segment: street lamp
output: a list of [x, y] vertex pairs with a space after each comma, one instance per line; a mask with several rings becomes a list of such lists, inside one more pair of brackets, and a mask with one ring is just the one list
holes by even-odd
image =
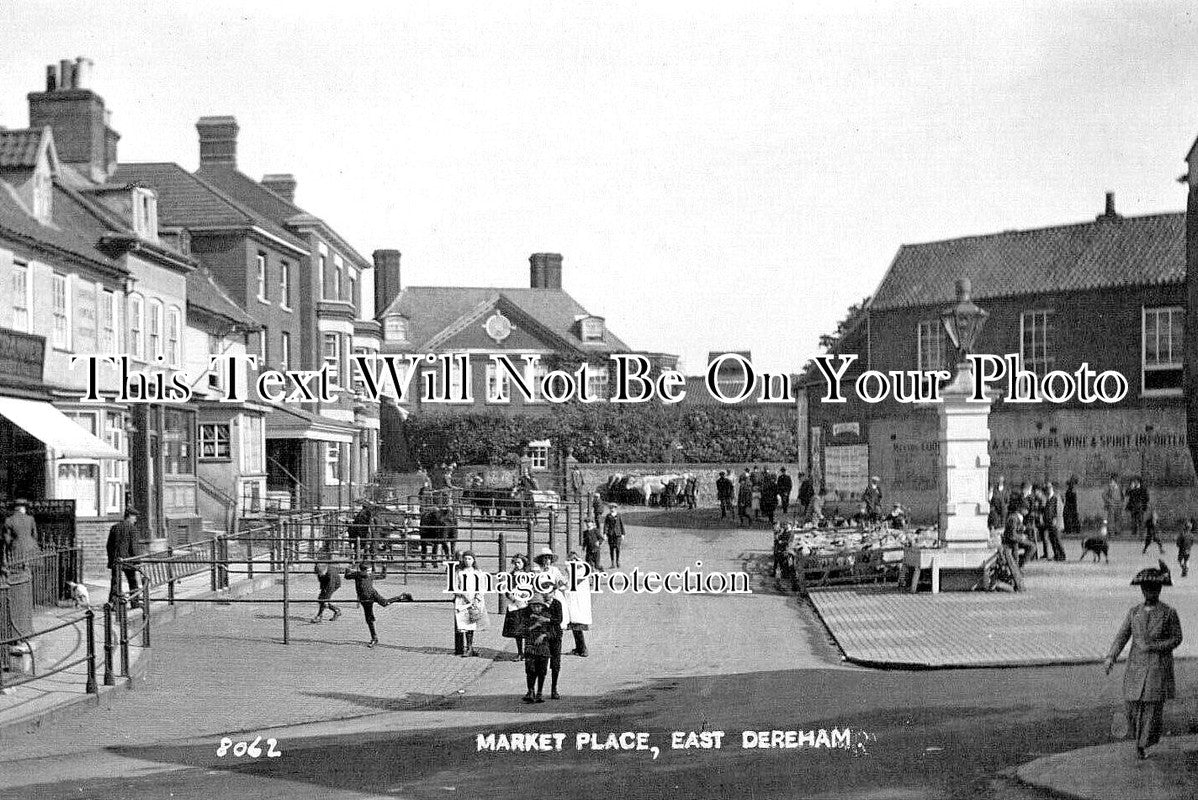
[[969, 278], [961, 278], [956, 283], [957, 302], [941, 311], [941, 321], [957, 353], [957, 362], [959, 366], [972, 351], [976, 341], [990, 314], [974, 304], [970, 298], [971, 284]]

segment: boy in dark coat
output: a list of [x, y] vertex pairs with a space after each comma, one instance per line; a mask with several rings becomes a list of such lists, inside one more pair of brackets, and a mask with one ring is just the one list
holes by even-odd
[[1194, 523], [1193, 519], [1187, 519], [1177, 537], [1176, 544], [1178, 552], [1177, 557], [1181, 572], [1182, 577], [1188, 576], [1188, 564], [1190, 557], [1190, 553], [1194, 539]]
[[538, 593], [531, 600], [527, 609], [528, 631], [525, 653], [526, 682], [527, 692], [523, 699], [526, 703], [543, 702], [543, 687], [547, 672], [552, 668], [551, 699], [559, 699], [558, 686], [562, 632], [563, 609], [559, 600]]
[[734, 496], [734, 487], [732, 481], [727, 476], [726, 471], [721, 471], [715, 483], [716, 485], [717, 497], [721, 512], [721, 518], [726, 518], [732, 508]]
[[391, 600], [383, 597], [374, 586], [374, 581], [385, 580], [386, 576], [385, 566], [379, 574], [374, 572], [369, 562], [364, 561], [359, 563], [358, 570], [345, 571], [345, 577], [354, 581], [357, 598], [362, 608], [365, 620], [371, 635], [371, 640], [368, 646], [372, 648], [379, 643], [375, 626], [374, 603], [384, 607], [390, 604]]
[[612, 567], [618, 570], [622, 543], [625, 533], [624, 521], [618, 516], [616, 505], [612, 504], [609, 508], [607, 515], [604, 520], [603, 537], [607, 539], [609, 546], [609, 554]]

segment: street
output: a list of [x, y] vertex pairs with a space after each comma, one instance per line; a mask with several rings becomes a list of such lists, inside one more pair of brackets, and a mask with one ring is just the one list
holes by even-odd
[[[157, 631], [150, 680], [130, 693], [61, 726], [4, 744], [4, 782], [28, 798], [387, 797], [490, 797], [515, 793], [535, 797], [1038, 797], [1002, 775], [1003, 771], [1042, 755], [1109, 741], [1110, 714], [1118, 705], [1118, 673], [1106, 678], [1098, 665], [970, 670], [885, 671], [846, 666], [809, 606], [754, 577], [753, 596], [607, 595], [596, 598], [589, 659], [563, 655], [562, 700], [526, 707], [522, 666], [511, 658], [510, 640], [500, 640], [498, 614], [480, 637], [484, 659], [460, 659], [450, 655], [446, 609], [434, 606], [391, 607], [380, 612], [381, 647], [364, 649], [364, 627], [354, 607], [336, 624], [304, 624], [308, 606], [293, 611], [293, 645], [280, 645], [278, 606], [215, 607]], [[630, 526], [623, 567], [664, 570], [703, 563], [703, 569], [736, 570], [767, 547], [767, 531], [679, 530]], [[854, 746], [847, 748], [744, 749], [742, 731], [813, 731], [850, 729]], [[566, 733], [561, 752], [478, 752], [478, 734]], [[592, 732], [601, 743], [609, 733], [644, 732], [660, 752], [656, 760], [648, 750], [575, 750], [577, 732]], [[217, 756], [223, 736], [232, 742], [275, 739], [279, 757]], [[671, 749], [673, 732], [725, 731], [720, 749]], [[1179, 700], [1166, 713], [1166, 729], [1181, 733], [1188, 726], [1188, 707]], [[1179, 697], [1194, 697], [1198, 681], [1185, 660], [1179, 662]]]

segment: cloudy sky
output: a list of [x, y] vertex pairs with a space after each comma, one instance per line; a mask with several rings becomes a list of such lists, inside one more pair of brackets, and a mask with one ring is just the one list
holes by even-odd
[[564, 287], [636, 348], [681, 353], [689, 372], [702, 370], [708, 350], [750, 349], [765, 369], [796, 371], [851, 304], [874, 291], [900, 244], [1085, 220], [1102, 211], [1103, 192], [1114, 190], [1121, 213], [1142, 214], [1183, 208], [1182, 160], [1198, 132], [1198, 29], [1189, 3], [1116, 2], [1032, 3], [532, 3], [180, 2], [68, 3], [24, 0], [0, 5], [0, 125], [27, 125], [25, 93], [42, 87], [46, 63], [83, 54], [95, 61], [92, 84], [111, 108], [122, 160], [197, 163], [194, 122], [200, 115], [233, 114], [240, 122], [239, 165], [249, 176], [292, 171], [299, 181], [298, 203], [335, 225], [362, 253], [391, 246], [403, 251], [403, 281], [413, 285], [528, 285], [528, 254], [547, 250], [564, 254]]

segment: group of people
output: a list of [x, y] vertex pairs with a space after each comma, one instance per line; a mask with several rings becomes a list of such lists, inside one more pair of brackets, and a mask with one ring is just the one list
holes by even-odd
[[[559, 699], [563, 631], [571, 630], [574, 641], [573, 656], [589, 657], [585, 633], [592, 625], [590, 587], [585, 581], [576, 587], [570, 586], [565, 574], [556, 564], [556, 554], [547, 546], [541, 549], [531, 563], [525, 554], [517, 554], [511, 558], [510, 583], [512, 587], [527, 585], [531, 575], [542, 573], [550, 577], [545, 582], [555, 587], [549, 592], [535, 592], [529, 597], [517, 590], [507, 592], [502, 599], [505, 606], [502, 636], [516, 641], [516, 659], [524, 662], [526, 692], [522, 699], [528, 703], [543, 703], [545, 678], [550, 677], [550, 699]], [[474, 655], [473, 638], [475, 632], [486, 628], [487, 619], [484, 594], [474, 589], [473, 554], [465, 553], [457, 576], [459, 591], [454, 596], [456, 627], [466, 638], [463, 655]], [[568, 561], [580, 561], [578, 553], [570, 551]]]
[[[734, 482], [728, 471], [720, 471], [716, 481], [716, 491], [722, 518], [728, 518], [735, 502], [737, 527], [750, 526], [757, 520], [765, 518], [773, 526], [779, 508], [783, 514], [790, 513], [791, 495], [795, 488], [794, 480], [783, 466], [776, 474], [771, 467], [755, 467], [746, 467]], [[800, 472], [797, 498], [802, 514], [809, 514], [817, 496], [812, 481]]]
[[[1082, 536], [1082, 527], [1078, 504], [1078, 476], [1073, 476], [1067, 481], [1064, 495], [1059, 495], [1052, 480], [1037, 485], [1024, 480], [1016, 492], [1008, 488], [1004, 476], [990, 489], [988, 521], [991, 529], [1003, 529], [1002, 542], [1022, 567], [1027, 560], [1040, 558], [1064, 561], [1066, 556], [1061, 540], [1062, 536]], [[1125, 493], [1116, 474], [1111, 476], [1102, 496], [1104, 513], [1096, 539], [1103, 541], [1112, 536], [1118, 536], [1122, 528], [1123, 513], [1127, 511], [1132, 537], [1143, 536], [1142, 555], [1154, 544], [1164, 554], [1164, 545], [1160, 537], [1160, 519], [1157, 511], [1151, 507], [1148, 489], [1139, 477], [1131, 478]], [[1195, 524], [1194, 520], [1185, 520], [1176, 540], [1181, 575], [1186, 577]]]

